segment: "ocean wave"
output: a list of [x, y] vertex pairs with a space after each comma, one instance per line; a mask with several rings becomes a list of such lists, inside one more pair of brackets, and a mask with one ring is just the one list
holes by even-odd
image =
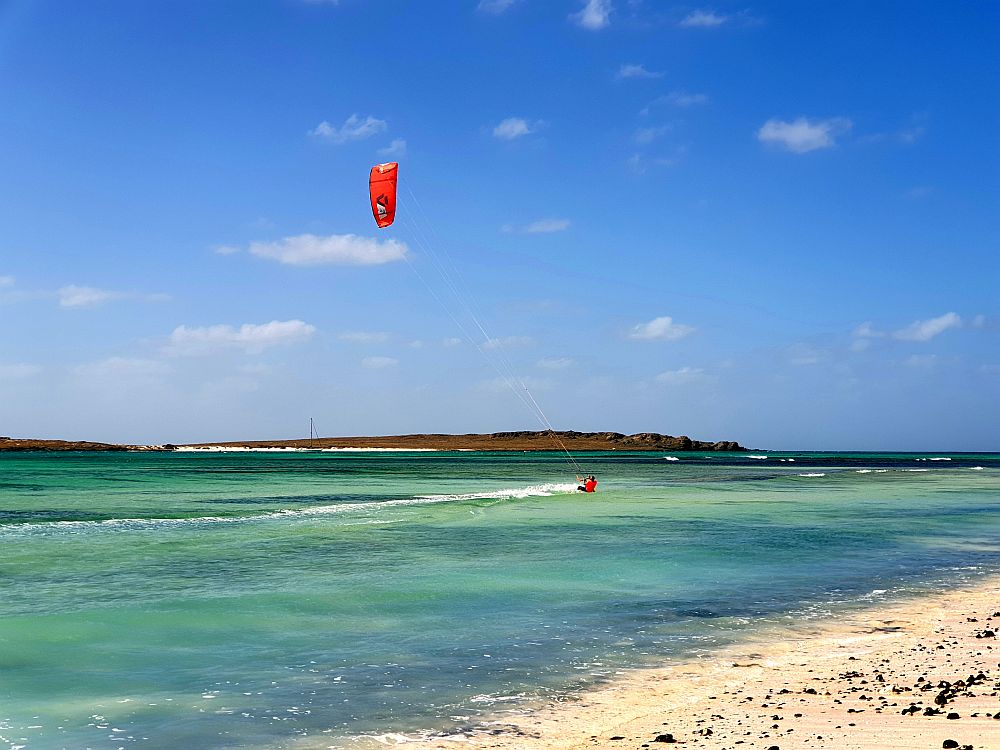
[[669, 461], [679, 461], [681, 460], [677, 457], [673, 456], [664, 456], [663, 459]]
[[949, 457], [922, 457], [914, 460], [918, 461], [950, 461], [953, 459]]
[[284, 520], [346, 514], [353, 512], [370, 512], [393, 508], [487, 499], [503, 500], [542, 497], [575, 492], [576, 485], [568, 483], [551, 483], [524, 487], [458, 494], [426, 495], [398, 499], [367, 502], [356, 502], [292, 509], [286, 509], [245, 516], [205, 516], [182, 518], [125, 518], [96, 521], [57, 521], [0, 526], [0, 538], [33, 534], [74, 533], [97, 530], [104, 531], [135, 531], [204, 525], [234, 525], [279, 519]]
[[824, 477], [827, 475], [824, 473], [819, 473], [813, 472], [815, 473], [801, 473], [796, 476], [803, 477]]
[[768, 458], [768, 456], [764, 455], [747, 455], [746, 458], [751, 459], [764, 460]]

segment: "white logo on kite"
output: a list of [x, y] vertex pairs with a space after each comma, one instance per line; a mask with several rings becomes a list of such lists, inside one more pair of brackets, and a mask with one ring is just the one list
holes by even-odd
[[387, 198], [384, 194], [379, 196], [376, 200], [377, 210], [379, 218], [385, 218], [388, 213], [387, 202]]

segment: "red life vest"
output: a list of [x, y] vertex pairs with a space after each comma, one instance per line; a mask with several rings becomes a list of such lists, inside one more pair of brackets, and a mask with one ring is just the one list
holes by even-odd
[[597, 480], [587, 479], [584, 484], [584, 491], [590, 493], [595, 491], [597, 484]]

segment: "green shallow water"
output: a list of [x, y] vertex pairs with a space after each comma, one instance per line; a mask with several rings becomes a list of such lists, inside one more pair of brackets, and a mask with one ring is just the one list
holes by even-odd
[[0, 454], [0, 748], [294, 748], [362, 747], [380, 733], [452, 732], [500, 711], [524, 710], [535, 700], [605, 680], [618, 669], [677, 658], [741, 638], [758, 628], [967, 581], [1000, 570], [1000, 457], [996, 454], [765, 454], [673, 454], [580, 453], [578, 459], [602, 481], [596, 495], [574, 493], [573, 470], [559, 454], [420, 453], [162, 454]]

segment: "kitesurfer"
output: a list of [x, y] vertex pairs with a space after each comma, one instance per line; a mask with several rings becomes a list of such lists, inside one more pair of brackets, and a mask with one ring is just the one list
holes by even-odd
[[577, 488], [578, 491], [592, 493], [596, 491], [597, 481], [594, 475], [590, 475], [585, 478], [576, 477], [577, 481], [582, 483]]

